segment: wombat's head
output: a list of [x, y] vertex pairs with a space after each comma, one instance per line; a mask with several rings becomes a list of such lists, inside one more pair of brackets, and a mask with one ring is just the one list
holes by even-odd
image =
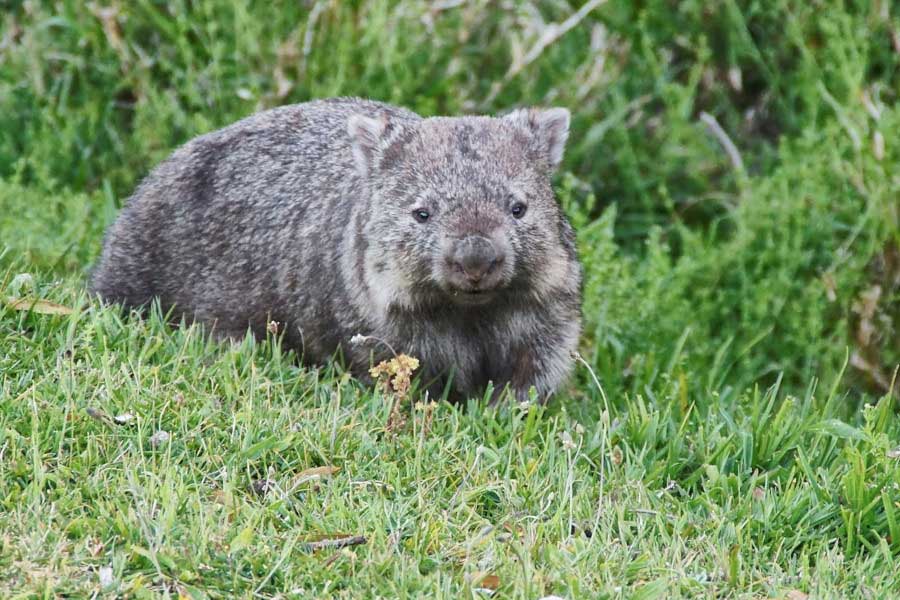
[[354, 115], [347, 122], [355, 162], [372, 195], [366, 223], [359, 223], [359, 234], [365, 242], [364, 278], [369, 288], [387, 304], [415, 305], [451, 301], [464, 305], [485, 304], [509, 294], [545, 294], [558, 287], [578, 282], [571, 231], [552, 192], [550, 178], [561, 159], [569, 127], [569, 112], [562, 108], [520, 110], [504, 117], [431, 118], [420, 120], [382, 118]]

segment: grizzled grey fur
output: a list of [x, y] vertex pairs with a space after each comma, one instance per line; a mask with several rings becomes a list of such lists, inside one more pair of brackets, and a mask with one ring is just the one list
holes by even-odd
[[[557, 389], [569, 373], [580, 330], [581, 274], [571, 228], [553, 194], [549, 179], [561, 159], [570, 121], [566, 109], [523, 109], [503, 117], [423, 118], [405, 109], [362, 99], [340, 98], [282, 107], [257, 114], [185, 144], [144, 180], [108, 232], [101, 257], [92, 277], [92, 290], [107, 300], [138, 309], [157, 298], [163, 310], [201, 322], [223, 337], [265, 336], [268, 322], [275, 321], [286, 345], [309, 362], [321, 363], [340, 351], [353, 372], [364, 377], [371, 363], [391, 356], [387, 346], [420, 358], [423, 382], [438, 393], [449, 380], [456, 398], [481, 394], [490, 380], [497, 390], [509, 385], [518, 399], [526, 399], [531, 385], [543, 399]], [[356, 333], [387, 342], [349, 343]]]

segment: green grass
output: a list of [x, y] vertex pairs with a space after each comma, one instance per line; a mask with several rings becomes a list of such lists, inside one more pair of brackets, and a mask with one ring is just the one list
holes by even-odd
[[[525, 64], [521, 62], [552, 22], [562, 22], [579, 8], [576, 2], [467, 3], [437, 11], [424, 2], [133, 2], [90, 5], [64, 1], [13, 3], [0, 22], [0, 296], [44, 298], [74, 309], [68, 316], [22, 311], [0, 301], [0, 596], [28, 598], [116, 595], [131, 597], [485, 597], [514, 598], [801, 597], [891, 597], [900, 593], [900, 438], [897, 371], [900, 350], [900, 17], [890, 2], [623, 2], [608, 0]], [[142, 175], [180, 143], [264, 107], [336, 94], [362, 95], [406, 105], [425, 114], [494, 112], [525, 104], [560, 104], [573, 109], [573, 129], [557, 189], [576, 228], [586, 275], [582, 359], [569, 386], [548, 407], [418, 406], [410, 398], [403, 429], [386, 432], [392, 400], [344, 375], [339, 365], [303, 369], [273, 340], [216, 345], [195, 328], [170, 329], [157, 314], [145, 320], [102, 307], [86, 295], [83, 284], [106, 227]], [[700, 116], [711, 114], [738, 149], [743, 167], [737, 166]], [[365, 545], [313, 549], [308, 544], [342, 535], [365, 535]], [[315, 476], [315, 467], [339, 467], [331, 475]]]

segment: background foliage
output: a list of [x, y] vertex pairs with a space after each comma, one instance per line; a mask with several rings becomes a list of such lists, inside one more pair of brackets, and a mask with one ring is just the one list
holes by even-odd
[[[223, 0], [103, 2], [58, 1], [7, 4], [0, 23], [0, 277], [5, 297], [34, 295], [77, 307], [73, 315], [49, 316], [0, 307], [0, 581], [25, 596], [100, 590], [100, 568], [114, 569], [107, 589], [129, 594], [379, 594], [391, 596], [422, 592], [453, 597], [495, 587], [503, 597], [708, 595], [879, 594], [896, 585], [900, 472], [895, 375], [900, 353], [900, 13], [888, 0], [842, 1], [440, 2], [227, 2]], [[529, 104], [568, 106], [574, 114], [571, 138], [558, 183], [560, 197], [577, 228], [586, 271], [584, 367], [549, 408], [438, 407], [427, 429], [423, 410], [410, 415], [409, 431], [384, 432], [391, 401], [344, 378], [339, 369], [301, 370], [272, 343], [217, 347], [192, 329], [171, 331], [156, 319], [140, 322], [90, 304], [82, 285], [105, 228], [141, 177], [180, 143], [266, 107], [334, 95], [361, 95], [407, 106], [424, 114], [494, 113]], [[367, 534], [367, 546], [322, 554], [303, 550], [304, 539], [339, 531]], [[326, 484], [302, 480], [308, 467], [340, 465]], [[148, 440], [157, 429], [171, 433], [171, 442], [154, 448]], [[105, 417], [126, 412], [135, 422], [119, 427]]]

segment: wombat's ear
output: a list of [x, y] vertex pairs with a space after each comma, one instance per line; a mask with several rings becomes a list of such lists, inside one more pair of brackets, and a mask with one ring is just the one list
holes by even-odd
[[562, 160], [565, 144], [568, 137], [570, 118], [570, 112], [564, 108], [556, 107], [548, 109], [527, 108], [514, 111], [503, 118], [513, 122], [529, 131], [533, 137], [536, 151], [546, 159], [551, 169], [555, 169]]
[[364, 176], [371, 174], [377, 170], [383, 153], [396, 139], [401, 127], [384, 116], [376, 119], [358, 114], [352, 114], [347, 121], [347, 129], [351, 142], [351, 149], [359, 172]]

